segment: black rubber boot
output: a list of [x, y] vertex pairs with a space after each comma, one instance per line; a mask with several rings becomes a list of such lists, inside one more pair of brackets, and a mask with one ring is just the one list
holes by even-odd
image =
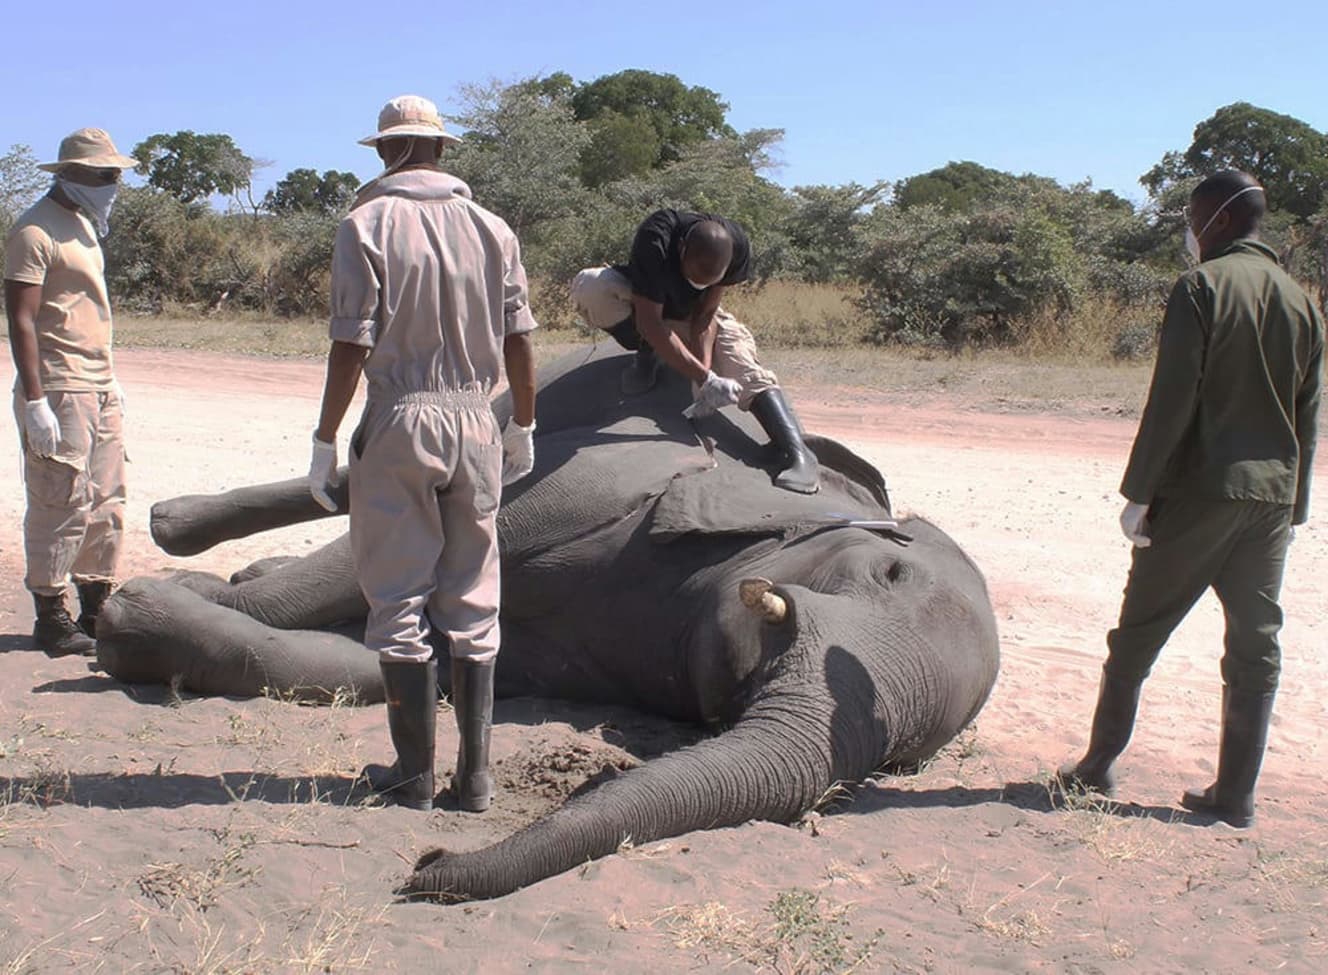
[[772, 444], [781, 451], [783, 467], [774, 482], [777, 487], [804, 494], [816, 493], [819, 489], [819, 466], [816, 458], [803, 441], [798, 423], [781, 390], [776, 388], [761, 392], [752, 400], [750, 410], [770, 438]]
[[659, 364], [653, 348], [646, 341], [641, 341], [634, 355], [632, 364], [625, 368], [621, 376], [621, 389], [624, 394], [631, 396], [643, 394], [653, 388], [657, 381]]
[[1182, 797], [1181, 806], [1192, 811], [1213, 816], [1236, 828], [1247, 828], [1253, 824], [1255, 816], [1254, 793], [1267, 741], [1267, 736], [1275, 696], [1274, 692], [1238, 692], [1224, 687], [1222, 732], [1217, 780], [1204, 790], [1187, 790]]
[[112, 590], [112, 583], [104, 581], [76, 583], [81, 610], [77, 623], [80, 629], [89, 636], [95, 638], [96, 634], [96, 622], [102, 607]]
[[432, 809], [435, 791], [435, 755], [437, 684], [437, 663], [432, 659], [423, 664], [411, 661], [384, 659], [380, 663], [387, 700], [387, 711], [390, 736], [398, 757], [392, 766], [368, 765], [360, 774], [375, 792], [399, 805], [418, 810]]
[[52, 597], [34, 593], [35, 619], [33, 633], [34, 648], [45, 653], [50, 657], [57, 657], [73, 655], [94, 656], [96, 652], [96, 643], [72, 619], [66, 607], [65, 593]]
[[1113, 764], [1127, 746], [1131, 736], [1140, 697], [1141, 684], [1114, 676], [1103, 670], [1098, 700], [1093, 720], [1088, 751], [1079, 762], [1063, 766], [1057, 773], [1063, 786], [1098, 792], [1108, 796], [1114, 795], [1116, 786]]
[[462, 810], [482, 813], [490, 807], [493, 791], [492, 779], [488, 767], [494, 703], [494, 660], [481, 661], [453, 658], [451, 671], [453, 702], [460, 739], [458, 750], [456, 770], [452, 783], [452, 792]]

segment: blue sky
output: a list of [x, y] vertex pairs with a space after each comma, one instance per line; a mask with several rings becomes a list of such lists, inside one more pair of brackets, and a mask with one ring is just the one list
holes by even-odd
[[391, 95], [410, 92], [431, 96], [445, 112], [455, 108], [458, 85], [565, 71], [582, 81], [629, 67], [676, 73], [685, 83], [713, 88], [730, 104], [730, 121], [736, 128], [777, 127], [787, 131], [775, 179], [786, 185], [896, 180], [959, 159], [1071, 181], [1085, 179], [1140, 200], [1137, 178], [1167, 150], [1187, 146], [1194, 124], [1229, 102], [1246, 100], [1328, 129], [1328, 3], [1318, 0], [1249, 4], [975, 2], [734, 3], [533, 2], [362, 4], [292, 1], [11, 4], [6, 11], [4, 65], [10, 96], [0, 118], [0, 149], [24, 142], [43, 160], [53, 157], [60, 137], [83, 124], [106, 127], [124, 151], [156, 131], [226, 132], [251, 156], [272, 161], [255, 179], [260, 191], [294, 167], [349, 169], [366, 178], [377, 172], [376, 157], [354, 141], [372, 129], [378, 107]]

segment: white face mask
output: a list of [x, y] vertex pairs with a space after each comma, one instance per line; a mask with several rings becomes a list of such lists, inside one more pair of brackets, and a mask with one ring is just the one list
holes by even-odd
[[709, 288], [711, 285], [696, 282], [684, 276], [684, 279], [690, 287], [699, 291], [703, 291]]
[[95, 227], [99, 238], [105, 238], [109, 232], [108, 220], [119, 188], [118, 182], [90, 187], [56, 175], [55, 183], [66, 197], [80, 209]]
[[1185, 250], [1195, 263], [1199, 263], [1202, 259], [1201, 239], [1211, 226], [1214, 221], [1229, 205], [1241, 196], [1249, 192], [1262, 191], [1262, 186], [1250, 186], [1239, 191], [1227, 199], [1212, 215], [1197, 235], [1187, 223], [1185, 238]]

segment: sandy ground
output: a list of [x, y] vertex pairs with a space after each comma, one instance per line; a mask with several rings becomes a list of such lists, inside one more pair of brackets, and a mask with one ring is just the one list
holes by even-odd
[[[988, 412], [905, 394], [794, 389], [808, 427], [840, 436], [885, 470], [898, 507], [930, 516], [954, 535], [986, 571], [998, 611], [1004, 652], [1000, 681], [976, 725], [915, 776], [882, 778], [794, 828], [764, 823], [694, 834], [622, 853], [496, 901], [449, 907], [393, 903], [389, 892], [420, 851], [440, 844], [462, 850], [491, 842], [552, 807], [606, 765], [623, 766], [689, 739], [692, 731], [631, 713], [531, 700], [500, 702], [494, 747], [502, 795], [484, 818], [439, 810], [427, 815], [351, 802], [347, 788], [360, 764], [389, 754], [382, 708], [301, 708], [271, 700], [180, 699], [164, 689], [128, 688], [87, 670], [83, 662], [28, 652], [31, 610], [21, 584], [21, 493], [10, 421], [0, 477], [0, 765], [0, 972], [489, 971], [1321, 972], [1328, 963], [1328, 788], [1324, 783], [1328, 678], [1325, 531], [1311, 525], [1294, 544], [1286, 587], [1285, 675], [1261, 787], [1260, 822], [1249, 832], [1190, 824], [1174, 802], [1185, 786], [1206, 784], [1214, 770], [1218, 734], [1220, 611], [1207, 599], [1174, 637], [1146, 690], [1136, 737], [1122, 765], [1122, 804], [1049, 802], [1048, 771], [1084, 748], [1106, 631], [1113, 622], [1129, 558], [1115, 525], [1118, 483], [1134, 421], [1098, 409]], [[339, 530], [327, 522], [231, 544], [193, 560], [172, 560], [152, 546], [146, 530], [151, 500], [302, 474], [322, 375], [317, 363], [126, 350], [118, 361], [128, 396], [132, 503], [125, 576], [185, 565], [227, 573], [262, 555], [307, 551]], [[441, 768], [456, 746], [449, 720], [439, 720]]]

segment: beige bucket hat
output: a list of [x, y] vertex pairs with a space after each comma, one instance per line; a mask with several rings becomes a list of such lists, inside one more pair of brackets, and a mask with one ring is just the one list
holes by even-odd
[[38, 168], [44, 171], [57, 173], [67, 166], [73, 164], [94, 168], [105, 168], [132, 169], [139, 165], [137, 160], [119, 153], [107, 132], [98, 128], [82, 128], [70, 134], [61, 141], [57, 161], [39, 164]]
[[360, 145], [373, 146], [381, 139], [415, 136], [435, 138], [450, 144], [461, 142], [459, 138], [445, 131], [441, 116], [433, 102], [420, 96], [404, 95], [389, 100], [380, 111], [378, 118], [378, 132], [359, 140]]

